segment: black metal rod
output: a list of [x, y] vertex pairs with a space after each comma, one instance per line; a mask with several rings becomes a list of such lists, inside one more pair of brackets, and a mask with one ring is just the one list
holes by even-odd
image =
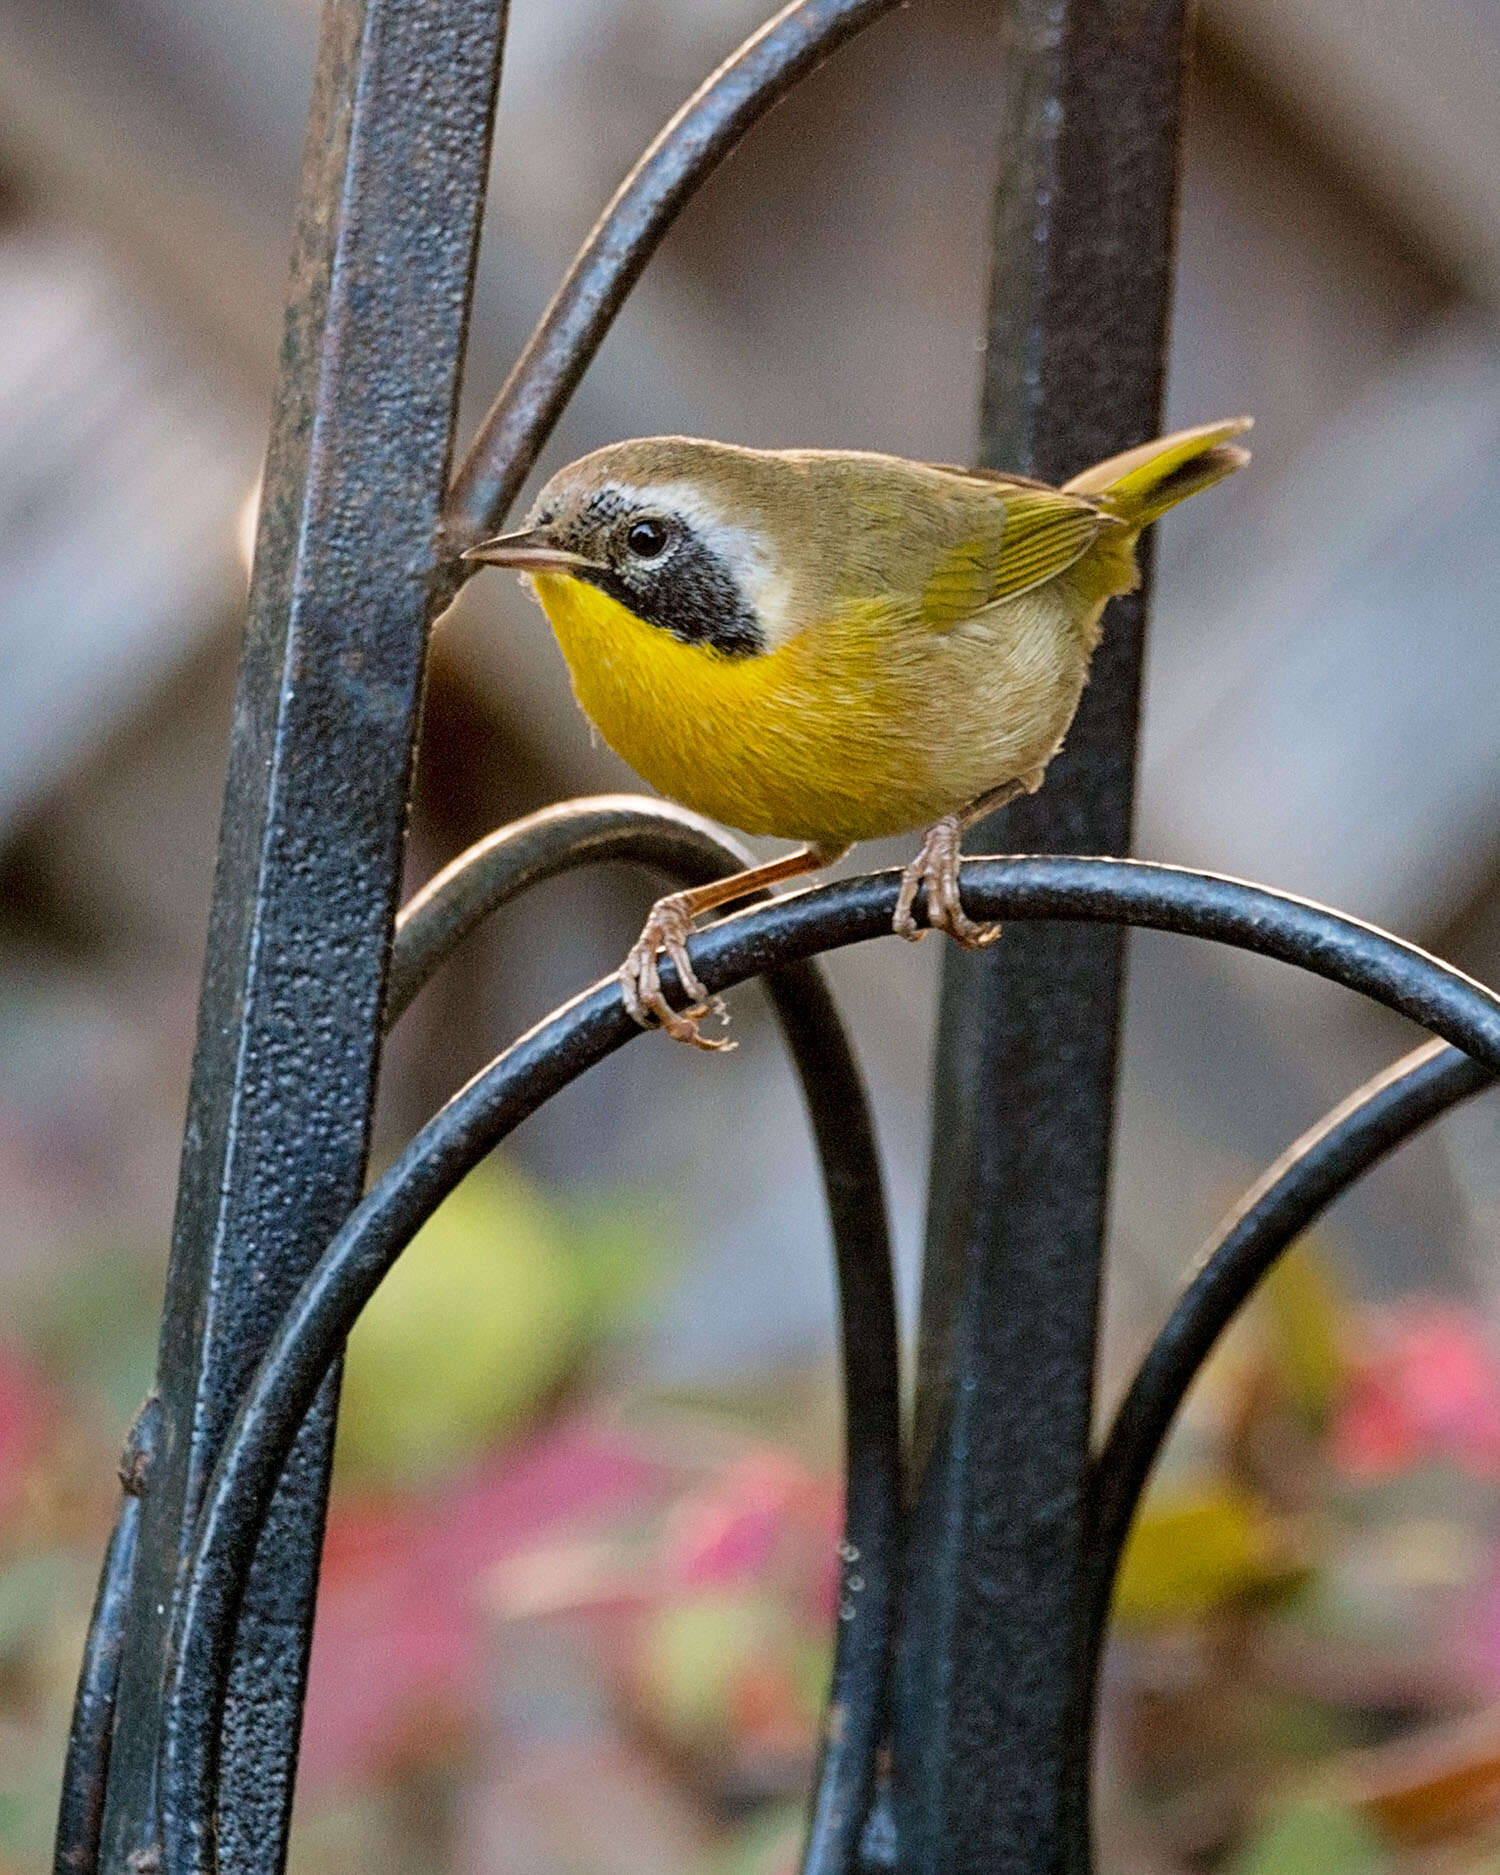
[[[839, 1308], [846, 1481], [840, 1618], [803, 1863], [804, 1875], [846, 1875], [853, 1867], [886, 1715], [887, 1673], [895, 1611], [902, 1481], [899, 1345], [892, 1257], [877, 1144], [867, 1095], [837, 1009], [816, 964], [798, 964], [769, 974], [766, 984], [796, 1067], [818, 1150], [832, 1229]], [[743, 848], [689, 810], [644, 797], [620, 795], [577, 800], [542, 810], [480, 841], [452, 862], [412, 899], [399, 917], [388, 984], [387, 1023], [391, 1024], [459, 942], [497, 908], [559, 872], [606, 861], [635, 863], [689, 886], [724, 877], [754, 862]]]
[[[177, 1616], [162, 1747], [164, 1848], [166, 1875], [208, 1875], [216, 1867], [213, 1816], [219, 1723], [244, 1578], [283, 1464], [304, 1416], [364, 1305], [414, 1233], [480, 1158], [555, 1093], [640, 1032], [628, 1015], [613, 977], [576, 997], [522, 1037], [448, 1102], [372, 1189], [333, 1239], [286, 1316], [247, 1393], [209, 1482]], [[1500, 1074], [1500, 996], [1400, 939], [1306, 901], [1241, 882], [1144, 862], [1042, 856], [971, 861], [963, 869], [965, 902], [976, 916], [1005, 920], [1071, 919], [1127, 923], [1222, 941], [1311, 970], [1411, 1017]], [[887, 873], [835, 883], [729, 917], [692, 940], [693, 964], [711, 991], [889, 931], [899, 881]]]
[[96, 1875], [106, 1796], [116, 1698], [140, 1518], [139, 1497], [123, 1493], [103, 1562], [87, 1635], [75, 1698], [64, 1767], [54, 1854], [54, 1875]]
[[[595, 225], [484, 420], [455, 478], [444, 513], [450, 548], [456, 553], [499, 527], [576, 385], [602, 342], [618, 310], [685, 203], [760, 118], [833, 51], [903, 0], [795, 0], [754, 33], [684, 104], [647, 148]], [[452, 573], [455, 585], [475, 569], [455, 562]]]
[[1142, 1494], [1183, 1398], [1222, 1333], [1284, 1251], [1354, 1181], [1438, 1116], [1493, 1084], [1493, 1074], [1480, 1062], [1440, 1041], [1424, 1044], [1358, 1090], [1297, 1140], [1244, 1195], [1212, 1236], [1192, 1279], [1133, 1379], [1090, 1471], [1086, 1508], [1090, 1676], [1096, 1678], [1115, 1575]]
[[[1124, 946], [1119, 930], [1037, 924], [985, 954], [951, 954], [944, 966], [913, 1459], [917, 1495], [900, 1654], [896, 1777], [904, 1870], [920, 1875], [1055, 1875], [1074, 1793], [1081, 1493], [1088, 1452]], [[1003, 118], [981, 436], [983, 462], [1056, 481], [1157, 431], [1164, 371], [1174, 230], [1185, 0], [1011, 0], [996, 49], [1008, 92]], [[1125, 853], [1129, 848], [1145, 617], [1145, 590], [1110, 605], [1088, 690], [1044, 789], [977, 832], [973, 844], [1031, 851]]]
[[[440, 596], [434, 574], [485, 182], [505, 9], [502, 0], [326, 0], [301, 188], [291, 287], [239, 682], [159, 1357], [162, 1445], [145, 1484], [103, 1828], [104, 1868], [147, 1867], [158, 1851], [157, 1766], [172, 1615], [204, 1484], [250, 1375], [305, 1274], [361, 1193], [378, 1062], [383, 981], [396, 905], [429, 619]], [[240, 1653], [223, 1719], [225, 1772], [219, 1815], [226, 1861], [241, 1875], [280, 1875], [290, 1808], [337, 1387], [333, 1379], [290, 1460], [239, 1622]]]
[[845, 1499], [838, 1615], [829, 1695], [825, 1706], [802, 1862], [802, 1875], [853, 1875], [889, 1718], [889, 1674], [900, 1583], [900, 1537], [904, 1487], [899, 1342], [893, 1266], [873, 1122], [860, 1072], [821, 972], [808, 962], [772, 970], [765, 979], [798, 1071], [822, 1167], [835, 1251], [844, 1424]]

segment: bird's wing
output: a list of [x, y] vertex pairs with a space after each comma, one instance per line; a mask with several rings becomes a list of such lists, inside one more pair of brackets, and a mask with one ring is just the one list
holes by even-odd
[[1002, 513], [995, 511], [1002, 528], [989, 528], [947, 550], [938, 561], [922, 592], [921, 613], [924, 622], [939, 632], [954, 627], [1001, 600], [1012, 598], [1056, 577], [1086, 553], [1103, 528], [1119, 525], [1086, 499], [1004, 477], [1008, 484]]

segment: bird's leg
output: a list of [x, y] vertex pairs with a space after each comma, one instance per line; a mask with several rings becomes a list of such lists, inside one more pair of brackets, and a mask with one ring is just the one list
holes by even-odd
[[[711, 1010], [727, 1020], [720, 998], [711, 998], [694, 971], [685, 947], [696, 916], [755, 894], [768, 887], [833, 864], [846, 849], [809, 845], [791, 854], [700, 887], [664, 896], [654, 904], [640, 935], [617, 972], [628, 1013], [641, 1027], [661, 1026], [673, 1039], [709, 1051], [726, 1051], [736, 1046], [731, 1040], [705, 1037], [697, 1024]], [[659, 956], [662, 952], [673, 962], [685, 992], [695, 1000], [689, 1010], [678, 1012], [667, 1002], [660, 984]]]
[[1043, 771], [1038, 769], [986, 793], [964, 808], [939, 820], [929, 829], [915, 858], [904, 870], [893, 920], [893, 931], [915, 943], [925, 934], [912, 915], [917, 894], [925, 889], [927, 906], [927, 929], [944, 931], [964, 948], [979, 949], [994, 943], [1002, 933], [1000, 924], [982, 924], [970, 918], [963, 910], [960, 893], [961, 842], [964, 830], [975, 821], [999, 809], [1023, 793], [1035, 792], [1042, 782]]

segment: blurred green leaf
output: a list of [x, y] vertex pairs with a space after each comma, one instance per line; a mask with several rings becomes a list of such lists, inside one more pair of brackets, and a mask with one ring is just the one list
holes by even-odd
[[618, 1326], [634, 1315], [644, 1301], [655, 1292], [675, 1262], [675, 1212], [667, 1195], [657, 1189], [571, 1193], [558, 1206], [570, 1251], [577, 1259], [595, 1329], [602, 1331]]
[[1240, 1490], [1210, 1482], [1197, 1489], [1155, 1494], [1147, 1500], [1126, 1546], [1115, 1591], [1114, 1618], [1124, 1625], [1156, 1626], [1196, 1620], [1234, 1598], [1289, 1587], [1303, 1571], [1283, 1523]]
[[586, 1342], [592, 1319], [590, 1286], [582, 1259], [572, 1252], [555, 1207], [513, 1166], [493, 1159], [470, 1175], [420, 1232], [376, 1293], [350, 1339], [336, 1456], [344, 1476], [412, 1484], [447, 1472], [492, 1440], [513, 1430], [564, 1380]]
[[767, 1653], [773, 1643], [779, 1619], [777, 1608], [761, 1595], [711, 1592], [658, 1610], [647, 1622], [641, 1640], [641, 1691], [652, 1720], [671, 1738], [695, 1745], [731, 1730], [733, 1688], [737, 1679]]
[[1326, 1799], [1304, 1798], [1270, 1819], [1244, 1846], [1230, 1863], [1228, 1875], [1381, 1875], [1388, 1865], [1377, 1836], [1354, 1810]]
[[639, 1646], [637, 1687], [644, 1711], [654, 1726], [676, 1745], [701, 1752], [758, 1731], [805, 1732], [810, 1740], [827, 1686], [828, 1657], [825, 1645], [808, 1641], [775, 1593], [712, 1590], [660, 1608], [644, 1623]]
[[1274, 1264], [1261, 1285], [1260, 1301], [1268, 1326], [1268, 1354], [1287, 1401], [1309, 1431], [1318, 1432], [1327, 1425], [1345, 1387], [1344, 1331], [1345, 1308], [1325, 1262], [1312, 1245], [1305, 1241], [1294, 1246]]
[[127, 1428], [153, 1382], [156, 1361], [162, 1276], [156, 1257], [116, 1244], [99, 1247], [96, 1253], [48, 1276], [46, 1287], [20, 1308], [26, 1335], [53, 1374], [64, 1377], [75, 1398], [93, 1391], [111, 1428]]
[[0, 1570], [0, 1659], [10, 1659], [32, 1643], [52, 1619], [60, 1597], [72, 1586], [76, 1575], [71, 1558], [46, 1550], [20, 1555]]

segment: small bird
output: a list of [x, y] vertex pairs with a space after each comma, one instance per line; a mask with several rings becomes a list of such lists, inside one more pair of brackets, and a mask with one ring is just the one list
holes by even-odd
[[[925, 889], [927, 922], [969, 948], [992, 943], [1000, 928], [975, 923], [962, 908], [958, 872], [963, 828], [1023, 792], [1035, 792], [1068, 730], [1085, 684], [1105, 602], [1139, 583], [1135, 546], [1146, 524], [1244, 465], [1249, 453], [1234, 442], [1252, 422], [1238, 417], [1131, 448], [1055, 488], [1024, 477], [852, 451], [763, 450], [677, 437], [637, 439], [602, 448], [561, 469], [543, 488], [523, 529], [474, 545], [463, 558], [515, 569], [530, 581], [565, 654], [578, 703], [613, 749], [664, 795], [742, 831], [802, 841], [796, 852], [714, 884], [660, 898], [619, 972], [633, 1018], [703, 1049], [731, 1046], [698, 1027], [711, 1003], [684, 950], [695, 916], [833, 863], [856, 842], [927, 828], [901, 885], [893, 929], [916, 939], [915, 898]], [[664, 951], [695, 1006], [680, 1013], [663, 996], [657, 960]]]

